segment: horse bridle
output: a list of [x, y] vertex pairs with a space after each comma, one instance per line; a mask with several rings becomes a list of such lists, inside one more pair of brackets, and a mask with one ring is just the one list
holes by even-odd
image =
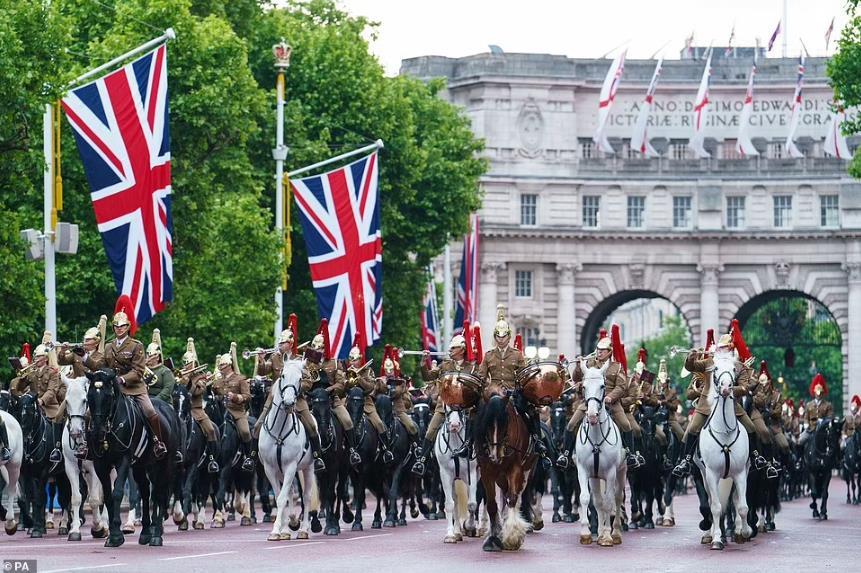
[[[450, 426], [449, 416], [456, 411], [459, 414], [467, 410], [455, 410], [446, 406], [445, 409], [445, 418], [444, 423], [446, 431], [443, 435], [443, 442], [447, 448], [446, 452], [450, 452], [451, 448], [449, 439], [452, 433]], [[465, 443], [466, 441], [465, 437], [461, 437], [461, 433], [465, 432], [467, 421], [466, 417], [464, 417], [460, 431], [453, 433], [460, 437], [462, 442]]]
[[277, 436], [272, 432], [273, 427], [268, 425], [265, 419], [263, 426], [266, 431], [279, 445], [292, 433], [298, 433], [298, 418], [294, 408], [295, 404], [287, 405], [285, 401], [287, 391], [292, 389], [298, 401], [299, 390], [293, 383], [286, 386], [282, 386], [283, 377], [279, 377], [277, 385], [278, 393], [281, 398], [277, 411], [283, 411], [287, 414], [281, 424], [280, 430], [283, 430], [289, 418], [293, 417], [293, 428], [288, 434], [282, 437]]
[[[328, 438], [328, 443], [324, 443], [322, 439], [322, 433], [321, 436], [321, 453], [326, 452], [335, 444], [335, 432], [331, 412], [330, 413], [327, 425], [326, 437]], [[311, 402], [312, 416], [313, 414], [313, 408], [315, 404], [331, 404], [331, 400], [328, 396], [325, 398], [314, 398]]]
[[[607, 429], [606, 434], [602, 429], [601, 434], [601, 440], [597, 443], [593, 442], [589, 434], [588, 427], [581, 424], [583, 431], [583, 439], [582, 444], [589, 443], [592, 447], [596, 461], [595, 465], [597, 471], [597, 457], [600, 452], [600, 447], [606, 443], [610, 445], [616, 445], [618, 442], [618, 435], [612, 443], [609, 440], [615, 426], [614, 424], [606, 424]], [[605, 386], [602, 385], [600, 397], [593, 396], [585, 399], [585, 406], [588, 414], [588, 406], [591, 401], [597, 402], [598, 414], [598, 423], [600, 429], [604, 421], [608, 420], [609, 414], [604, 407], [604, 401], [606, 390]], [[603, 413], [603, 419], [600, 417]]]

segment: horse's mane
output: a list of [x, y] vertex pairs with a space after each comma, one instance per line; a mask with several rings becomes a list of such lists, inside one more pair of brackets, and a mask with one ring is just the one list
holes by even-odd
[[499, 396], [492, 396], [480, 414], [477, 418], [474, 436], [477, 445], [483, 445], [487, 436], [495, 425], [502, 434], [508, 423], [508, 416], [507, 409], [508, 401]]
[[303, 360], [289, 360], [284, 363], [282, 371], [282, 377], [284, 373], [297, 376], [297, 378], [301, 378], [303, 367]]

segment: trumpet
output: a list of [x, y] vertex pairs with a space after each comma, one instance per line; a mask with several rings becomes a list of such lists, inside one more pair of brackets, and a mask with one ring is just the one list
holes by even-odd
[[279, 351], [279, 347], [272, 347], [274, 348], [261, 349], [252, 351], [247, 349], [242, 352], [243, 359], [248, 359], [253, 356], [273, 354]]
[[188, 376], [189, 380], [193, 375], [208, 369], [208, 364], [202, 364], [198, 366], [188, 370], [179, 369], [173, 370], [175, 376], [182, 377]]
[[49, 351], [61, 348], [62, 347], [67, 347], [71, 350], [82, 349], [84, 344], [83, 342], [62, 342], [64, 343], [47, 342], [45, 345], [47, 350]]
[[[408, 350], [398, 349], [398, 358], [401, 358], [406, 355], [415, 355], [419, 356], [424, 355], [425, 351], [412, 350]], [[448, 353], [439, 351], [433, 352], [429, 351], [429, 356], [440, 357], [444, 357], [448, 356]]]
[[347, 387], [351, 388], [355, 386], [361, 373], [372, 365], [373, 360], [368, 360], [365, 364], [358, 368], [352, 367], [348, 367], [345, 375]]
[[591, 358], [593, 358], [597, 356], [597, 350], [594, 351], [586, 355], [580, 355], [576, 356], [573, 360], [573, 362], [578, 362], [582, 360], [587, 360]]
[[669, 352], [670, 357], [674, 357], [678, 354], [703, 353], [706, 354], [712, 354], [712, 352], [699, 348], [685, 348], [673, 345], [670, 349]]

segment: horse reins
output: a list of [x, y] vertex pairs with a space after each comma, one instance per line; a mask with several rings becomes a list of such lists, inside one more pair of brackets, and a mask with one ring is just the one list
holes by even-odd
[[[598, 422], [601, 429], [601, 441], [597, 443], [593, 442], [590, 436], [588, 427], [582, 426], [584, 437], [582, 443], [584, 446], [587, 442], [592, 446], [593, 460], [593, 477], [597, 478], [601, 446], [605, 444], [614, 445], [618, 444], [618, 439], [611, 444], [608, 439], [615, 428], [615, 424], [606, 424], [607, 429], [606, 434], [603, 429], [604, 422], [609, 420], [609, 413], [603, 408], [604, 389], [600, 398], [592, 396], [586, 399], [584, 404], [587, 410], [590, 401], [595, 401], [598, 405]], [[601, 418], [601, 413], [605, 414], [603, 420]]]
[[[729, 428], [729, 424], [726, 418], [725, 406], [722, 410], [722, 415], [725, 426], [728, 428], [727, 434], [736, 431], [735, 438], [728, 444], [722, 443], [715, 435], [710, 425], [710, 421], [714, 417], [716, 410], [712, 410], [706, 422], [706, 426], [710, 435], [720, 447], [724, 455], [725, 467], [723, 479], [728, 478], [730, 466], [730, 455], [732, 446], [736, 443], [741, 434], [737, 417], [736, 423], [734, 428]], [[728, 371], [724, 371], [718, 376], [713, 385], [714, 390], [717, 391], [718, 386], [717, 382], [726, 375], [732, 376]], [[727, 400], [735, 401], [731, 396], [732, 389], [729, 396], [724, 396], [718, 392], [717, 399], [724, 401], [724, 406]]]

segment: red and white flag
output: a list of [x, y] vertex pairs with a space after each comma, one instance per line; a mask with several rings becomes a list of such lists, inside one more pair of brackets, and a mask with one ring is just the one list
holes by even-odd
[[606, 153], [616, 153], [606, 138], [605, 130], [610, 111], [614, 102], [624, 68], [625, 59], [627, 50], [624, 50], [618, 55], [614, 59], [607, 73], [601, 89], [599, 102], [598, 125], [593, 140], [598, 145], [600, 149]]
[[830, 41], [831, 36], [833, 32], [835, 19], [833, 17], [832, 20], [825, 34], [825, 50], [827, 54], [827, 52], [829, 47]]
[[695, 152], [699, 158], [706, 158], [710, 157], [709, 152], [703, 146], [705, 137], [704, 132], [708, 113], [711, 66], [711, 60], [712, 54], [710, 49], [695, 102], [693, 119], [694, 134], [690, 141], [689, 145]]
[[773, 33], [770, 38], [768, 43], [767, 52], [770, 52], [780, 32], [781, 28], [781, 22], [779, 21]]
[[802, 96], [804, 73], [805, 69], [804, 64], [804, 54], [802, 53], [799, 57], [797, 80], [794, 94], [792, 102], [792, 109], [789, 130], [786, 141], [787, 149], [791, 157], [796, 158], [800, 158], [804, 157], [803, 153], [797, 148], [794, 141], [801, 114], [803, 101]]
[[846, 139], [841, 130], [841, 125], [846, 116], [844, 109], [840, 109], [835, 113], [832, 112], [824, 144], [824, 152], [834, 157], [841, 159], [851, 159], [851, 154]]
[[692, 31], [689, 37], [686, 38], [685, 43], [685, 49], [687, 52], [689, 57], [693, 56], [694, 50], [693, 46], [694, 36], [694, 32]]
[[733, 50], [732, 44], [734, 39], [735, 34], [735, 30], [733, 26], [724, 55], [728, 57], [732, 54]]
[[760, 154], [753, 145], [750, 137], [749, 130], [750, 118], [752, 114], [753, 104], [754, 81], [756, 73], [756, 56], [754, 56], [754, 61], [751, 70], [743, 107], [740, 118], [739, 131], [736, 147], [738, 152], [743, 156], [756, 156]]
[[636, 122], [635, 129], [631, 139], [631, 148], [636, 150], [646, 157], [656, 157], [659, 155], [654, 149], [649, 142], [648, 135], [648, 120], [652, 105], [662, 66], [662, 57], [657, 63], [650, 83]]

